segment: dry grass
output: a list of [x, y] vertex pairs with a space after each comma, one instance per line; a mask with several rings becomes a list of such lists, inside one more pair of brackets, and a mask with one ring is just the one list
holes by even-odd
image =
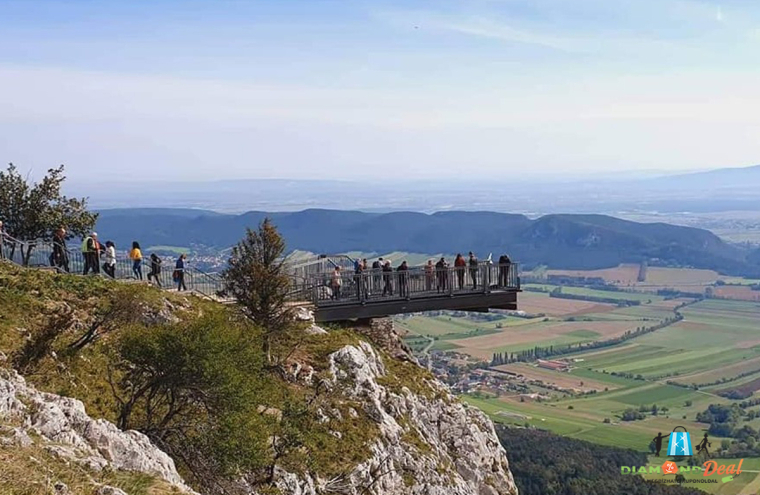
[[639, 287], [643, 289], [660, 288], [679, 286], [684, 290], [688, 287], [706, 286], [712, 284], [721, 277], [718, 273], [712, 270], [681, 268], [651, 267], [647, 268], [647, 274], [645, 282], [638, 282], [639, 264], [623, 264], [617, 267], [597, 270], [548, 270], [546, 275], [559, 275], [575, 277], [599, 277], [610, 283], [621, 286]]
[[546, 275], [557, 275], [575, 277], [596, 277], [603, 278], [606, 282], [621, 285], [627, 285], [636, 283], [639, 271], [639, 265], [633, 264], [623, 264], [617, 267], [595, 270], [548, 270]]
[[572, 332], [583, 331], [595, 332], [599, 335], [592, 340], [603, 340], [621, 335], [628, 330], [635, 330], [638, 322], [624, 321], [586, 321], [582, 322], [550, 322], [514, 327], [507, 327], [498, 333], [451, 341], [462, 348], [457, 350], [479, 358], [490, 359], [495, 349], [534, 343], [538, 345], [545, 345]]
[[[533, 314], [543, 313], [549, 316], [562, 316], [577, 315], [585, 313], [597, 312], [602, 312], [614, 309], [617, 306], [610, 304], [602, 304], [588, 301], [554, 298], [550, 298], [547, 294], [531, 292], [522, 292], [518, 298], [518, 308], [522, 311]], [[604, 311], [600, 310], [604, 307]]]
[[714, 288], [714, 295], [719, 298], [749, 301], [760, 301], [760, 291], [753, 291], [749, 286], [723, 286]]
[[678, 285], [705, 285], [712, 284], [720, 278], [719, 274], [713, 270], [697, 269], [675, 268], [653, 267], [648, 267], [645, 284], [669, 286]]
[[79, 495], [95, 495], [98, 484], [105, 484], [120, 488], [131, 495], [168, 495], [180, 492], [163, 481], [143, 474], [118, 471], [91, 472], [80, 466], [49, 454], [40, 446], [34, 445], [29, 447], [0, 447], [0, 493], [4, 495], [51, 495], [57, 493], [55, 489], [56, 483], [64, 483], [72, 493]]

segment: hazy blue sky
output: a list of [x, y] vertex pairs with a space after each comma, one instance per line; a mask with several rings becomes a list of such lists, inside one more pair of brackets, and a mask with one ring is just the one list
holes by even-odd
[[547, 175], [625, 170], [679, 170], [748, 165], [760, 162], [760, 3], [747, 1], [627, 0], [322, 1], [318, 0], [226, 1], [0, 0], [0, 159], [39, 172], [57, 163], [67, 163], [71, 179], [187, 179], [287, 177], [336, 178], [378, 177], [388, 181], [427, 177]]

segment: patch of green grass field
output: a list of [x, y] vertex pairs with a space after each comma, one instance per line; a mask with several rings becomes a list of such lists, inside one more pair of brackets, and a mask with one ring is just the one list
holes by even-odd
[[438, 350], [442, 351], [447, 350], [455, 350], [461, 347], [451, 342], [442, 340], [437, 340], [433, 345], [430, 350]]
[[618, 396], [615, 399], [616, 401], [634, 406], [658, 404], [659, 405], [666, 405], [672, 401], [683, 402], [683, 397], [692, 393], [692, 391], [681, 387], [677, 387], [669, 385], [661, 385], [657, 387], [640, 391], [633, 391], [627, 394]]
[[396, 325], [414, 334], [432, 336], [445, 336], [449, 339], [465, 338], [472, 335], [462, 335], [475, 330], [487, 331], [486, 330], [498, 331], [499, 327], [505, 327], [518, 326], [540, 322], [542, 319], [529, 319], [505, 316], [493, 321], [478, 321], [465, 318], [449, 316], [434, 316], [417, 315], [396, 320]]
[[[646, 293], [615, 291], [609, 291], [579, 287], [573, 287], [561, 286], [562, 293], [577, 295], [599, 297], [620, 300], [633, 300], [640, 301], [641, 303], [661, 301], [664, 300], [664, 297]], [[536, 288], [544, 290], [551, 291], [558, 287], [557, 285], [541, 284], [525, 284], [525, 288]]]
[[173, 253], [178, 255], [181, 254], [189, 254], [191, 249], [187, 247], [173, 246], [168, 246], [161, 245], [157, 246], [151, 246], [143, 251], [147, 253], [154, 252], [168, 252]]
[[595, 339], [601, 336], [601, 334], [597, 332], [588, 330], [580, 329], [582, 330], [577, 330], [566, 333], [565, 335], [587, 339]]

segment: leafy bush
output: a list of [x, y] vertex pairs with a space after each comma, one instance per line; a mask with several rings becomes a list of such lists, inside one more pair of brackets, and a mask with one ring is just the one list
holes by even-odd
[[144, 433], [174, 456], [179, 458], [199, 478], [263, 468], [268, 461], [267, 436], [268, 425], [276, 420], [270, 415], [260, 414], [257, 409], [275, 398], [275, 384], [267, 381], [262, 371], [264, 356], [258, 344], [256, 329], [242, 321], [232, 322], [224, 312], [210, 313], [195, 321], [149, 328], [135, 327], [120, 334], [115, 347], [119, 362], [110, 368], [123, 370], [118, 378], [111, 379], [118, 408], [118, 426], [123, 429], [136, 429]]

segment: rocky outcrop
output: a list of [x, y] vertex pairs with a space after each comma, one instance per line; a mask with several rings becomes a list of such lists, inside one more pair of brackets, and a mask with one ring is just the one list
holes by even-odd
[[[87, 415], [83, 404], [78, 400], [41, 392], [30, 386], [14, 371], [0, 369], [0, 423], [4, 424], [0, 429], [0, 444], [13, 445], [25, 447], [39, 441], [47, 451], [66, 460], [75, 462], [93, 471], [99, 471], [107, 468], [146, 473], [166, 481], [186, 493], [196, 493], [187, 487], [177, 471], [171, 458], [152, 444], [146, 436], [134, 431], [122, 431], [104, 419], [94, 420]], [[103, 486], [97, 493], [119, 493], [118, 489]]]
[[403, 340], [396, 330], [392, 318], [375, 318], [364, 324], [359, 324], [354, 327], [356, 332], [366, 337], [374, 344], [385, 351], [393, 358], [414, 363], [418, 362], [409, 346]]
[[379, 426], [380, 436], [369, 446], [370, 458], [355, 467], [344, 479], [324, 480], [279, 471], [279, 486], [284, 493], [303, 495], [326, 493], [392, 495], [515, 495], [517, 490], [510, 472], [505, 450], [500, 444], [492, 423], [479, 411], [457, 401], [441, 383], [429, 378], [423, 385], [427, 393], [414, 393], [406, 387], [395, 390], [380, 383], [387, 373], [386, 365], [372, 346], [364, 342], [357, 345], [346, 346], [329, 356], [330, 386], [344, 394], [346, 399], [361, 403], [366, 414]]

